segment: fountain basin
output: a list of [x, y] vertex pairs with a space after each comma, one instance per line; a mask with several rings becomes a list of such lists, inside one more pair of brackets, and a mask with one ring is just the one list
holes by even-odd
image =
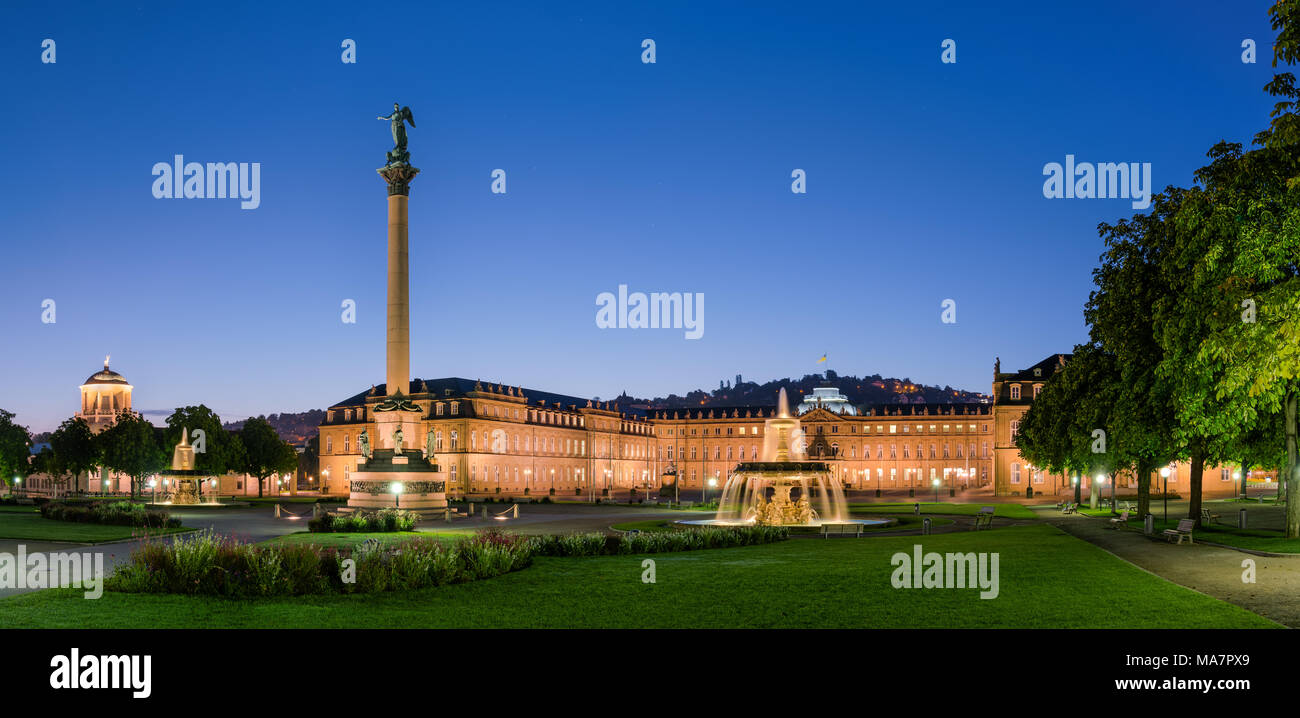
[[[894, 519], [854, 519], [828, 520], [812, 519], [805, 523], [792, 524], [786, 525], [787, 528], [820, 527], [823, 523], [832, 524], [860, 524], [864, 526], [881, 526], [896, 523]], [[760, 525], [754, 520], [732, 519], [713, 519], [683, 520], [673, 521], [677, 524], [695, 526], [735, 527]]]

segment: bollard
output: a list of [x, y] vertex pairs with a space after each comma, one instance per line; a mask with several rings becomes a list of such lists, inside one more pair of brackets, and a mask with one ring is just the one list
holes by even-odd
[[281, 506], [277, 503], [275, 506], [275, 518], [281, 518]]
[[1144, 519], [1144, 534], [1148, 536], [1152, 535], [1154, 531], [1154, 527], [1153, 525], [1154, 519], [1152, 514], [1148, 513]]
[[923, 535], [931, 535], [931, 523], [932, 521], [930, 517], [923, 518]]
[[914, 515], [920, 515], [920, 509], [919, 502], [915, 504], [914, 505]]
[[483, 506], [482, 504], [482, 516], [484, 519], [488, 518], [488, 509], [485, 503]]
[[517, 503], [513, 508], [513, 517], [518, 519], [519, 515], [519, 507]]
[[451, 510], [450, 505], [444, 509], [444, 521], [450, 524], [451, 520]]
[[1245, 529], [1247, 525], [1247, 512], [1244, 508], [1239, 510], [1239, 528]]

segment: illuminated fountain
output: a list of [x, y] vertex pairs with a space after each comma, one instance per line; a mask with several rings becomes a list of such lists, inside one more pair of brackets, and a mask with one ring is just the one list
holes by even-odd
[[739, 463], [728, 479], [721, 495], [718, 512], [713, 520], [681, 522], [708, 525], [739, 525], [818, 526], [824, 523], [888, 524], [889, 520], [864, 520], [850, 519], [846, 500], [840, 485], [825, 462], [808, 460], [799, 419], [790, 415], [786, 393], [783, 387], [779, 393], [777, 415], [765, 421], [764, 442], [761, 461]]
[[196, 468], [195, 452], [188, 440], [188, 429], [182, 428], [180, 441], [174, 448], [171, 469], [160, 472], [158, 476], [162, 478], [165, 491], [171, 495], [163, 503], [170, 504], [215, 504], [219, 502], [211, 500], [207, 502], [202, 502], [202, 483], [206, 474]]

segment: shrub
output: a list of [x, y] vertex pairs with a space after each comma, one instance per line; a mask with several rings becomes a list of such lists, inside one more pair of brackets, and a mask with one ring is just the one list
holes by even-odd
[[419, 518], [418, 514], [408, 510], [384, 508], [374, 512], [326, 513], [308, 521], [308, 531], [315, 532], [401, 532], [412, 531]]
[[748, 527], [712, 527], [661, 532], [633, 533], [609, 537], [596, 532], [526, 537], [492, 528], [467, 536], [450, 545], [426, 538], [408, 539], [386, 549], [374, 538], [359, 544], [348, 557], [355, 561], [355, 582], [344, 583], [343, 557], [338, 550], [307, 545], [250, 546], [206, 530], [171, 541], [148, 540], [132, 554], [130, 563], [118, 567], [105, 584], [110, 591], [224, 596], [233, 598], [316, 594], [325, 592], [364, 593], [399, 590], [411, 590], [494, 577], [529, 566], [534, 556], [591, 556], [609, 554], [651, 553], [737, 546], [784, 540], [790, 535], [786, 527]]
[[110, 525], [134, 526], [144, 528], [172, 528], [181, 526], [180, 519], [172, 518], [166, 511], [147, 509], [143, 505], [127, 501], [121, 500], [81, 504], [69, 504], [61, 502], [47, 502], [40, 505], [39, 510], [44, 518], [64, 521]]

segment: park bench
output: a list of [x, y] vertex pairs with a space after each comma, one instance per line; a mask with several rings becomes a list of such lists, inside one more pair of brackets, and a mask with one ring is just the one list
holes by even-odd
[[1112, 517], [1109, 521], [1110, 527], [1120, 529], [1127, 525], [1129, 518], [1130, 511], [1126, 508], [1122, 512], [1119, 517]]
[[1078, 505], [1077, 503], [1067, 502], [1062, 509], [1062, 514], [1077, 513]]
[[860, 537], [862, 533], [863, 524], [857, 523], [824, 523], [820, 525], [823, 538], [829, 538], [830, 535], [834, 534], [843, 536], [851, 533], [855, 536]]
[[991, 528], [995, 512], [994, 507], [989, 506], [980, 508], [975, 516], [974, 530], [979, 530], [982, 528]]
[[1201, 519], [1208, 524], [1220, 523], [1220, 514], [1212, 513], [1206, 508], [1201, 508]]
[[1166, 540], [1172, 540], [1177, 537], [1177, 543], [1181, 544], [1184, 537], [1188, 539], [1189, 543], [1194, 543], [1192, 531], [1195, 523], [1192, 519], [1181, 519], [1176, 529], [1165, 529], [1162, 533]]
[[1123, 511], [1127, 512], [1131, 512], [1136, 511], [1136, 506], [1133, 502], [1129, 501], [1124, 501], [1121, 506]]

